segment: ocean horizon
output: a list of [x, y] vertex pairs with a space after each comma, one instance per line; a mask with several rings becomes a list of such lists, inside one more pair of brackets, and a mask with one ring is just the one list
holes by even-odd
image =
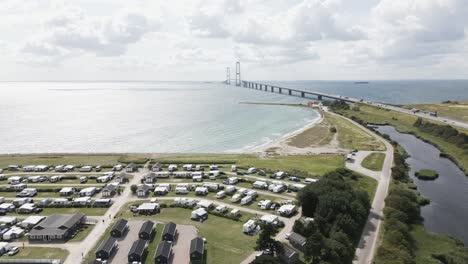
[[[165, 81], [58, 81], [51, 82], [42, 81], [38, 82], [0, 82], [3, 99], [0, 104], [0, 154], [25, 153], [198, 153], [239, 153], [284, 137], [318, 118], [318, 114], [312, 109], [284, 106], [240, 104], [240, 102], [303, 103], [311, 100], [225, 85], [219, 82]], [[375, 101], [399, 104], [429, 102], [441, 102], [445, 100], [468, 100], [468, 80], [432, 81], [413, 81], [371, 81], [367, 84], [356, 84], [351, 81], [265, 81], [263, 82], [280, 86], [350, 96]]]

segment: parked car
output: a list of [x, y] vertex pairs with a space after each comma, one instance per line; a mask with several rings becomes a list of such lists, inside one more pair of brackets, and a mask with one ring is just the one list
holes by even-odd
[[102, 167], [100, 166], [96, 166], [96, 169], [95, 167], [96, 172], [98, 172], [102, 171]]
[[259, 177], [260, 176], [266, 176], [266, 175], [265, 171], [261, 170], [258, 172]]
[[244, 176], [246, 174], [243, 172], [239, 172], [239, 170], [236, 174], [240, 176]]
[[290, 181], [298, 182], [301, 180], [297, 177], [292, 176], [287, 179]]

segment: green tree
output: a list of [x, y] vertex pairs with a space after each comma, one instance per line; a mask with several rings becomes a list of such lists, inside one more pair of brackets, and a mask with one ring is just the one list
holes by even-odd
[[306, 243], [304, 247], [304, 253], [306, 257], [308, 260], [312, 260], [313, 263], [318, 263], [320, 260], [320, 256], [321, 250], [323, 246], [324, 237], [323, 236], [320, 232], [317, 231], [307, 238]]
[[281, 264], [281, 262], [277, 257], [269, 256], [259, 256], [261, 257], [256, 257], [255, 260], [250, 263], [251, 264]]
[[282, 248], [279, 242], [278, 242], [273, 238], [277, 233], [278, 231], [273, 225], [269, 224], [265, 224], [261, 226], [263, 227], [262, 228], [258, 238], [256, 242], [257, 246], [256, 245], [256, 250], [264, 250], [268, 249], [274, 251], [281, 251]]
[[131, 191], [134, 195], [136, 192], [138, 187], [136, 187], [138, 186], [134, 184], [130, 186]]

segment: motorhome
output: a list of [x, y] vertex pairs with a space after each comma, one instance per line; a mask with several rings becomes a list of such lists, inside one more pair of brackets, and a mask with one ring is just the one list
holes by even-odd
[[225, 188], [225, 192], [230, 194], [236, 192], [237, 188], [234, 186], [226, 186]]
[[186, 171], [192, 171], [193, 169], [193, 165], [191, 164], [185, 164], [187, 165], [183, 165], [183, 169]]
[[175, 189], [175, 193], [178, 194], [185, 194], [189, 193], [189, 189], [188, 191], [187, 187], [176, 187]]
[[177, 171], [178, 167], [177, 165], [173, 164], [172, 164], [168, 166], [168, 170], [171, 172]]
[[242, 198], [241, 201], [241, 205], [246, 205], [252, 202], [252, 200], [253, 200], [251, 196], [246, 196]]
[[237, 172], [237, 166], [236, 165], [232, 165], [231, 168], [231, 172]]
[[216, 207], [215, 210], [215, 211], [219, 213], [223, 213], [227, 211], [228, 209], [226, 205], [220, 205]]
[[257, 230], [257, 225], [255, 220], [251, 219], [252, 220], [248, 220], [244, 225], [243, 223], [243, 232], [246, 234], [250, 234]]
[[240, 194], [235, 194], [231, 197], [231, 201], [236, 203], [240, 201], [242, 197]]
[[216, 198], [221, 199], [225, 197], [226, 195], [225, 191], [220, 191], [216, 194]]
[[226, 184], [231, 185], [238, 183], [238, 180], [240, 180], [236, 177], [231, 177], [227, 179], [226, 180]]
[[36, 195], [37, 193], [37, 189], [33, 188], [26, 188], [24, 189], [15, 196], [22, 197], [32, 197]]
[[256, 168], [252, 167], [248, 169], [246, 173], [249, 174], [253, 174], [257, 172]]

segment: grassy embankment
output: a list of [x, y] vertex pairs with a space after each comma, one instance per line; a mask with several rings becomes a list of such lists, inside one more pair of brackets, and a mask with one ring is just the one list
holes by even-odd
[[[465, 263], [468, 259], [468, 250], [458, 241], [446, 235], [436, 234], [425, 231], [421, 223], [416, 223], [409, 226], [409, 237], [411, 242], [410, 246], [413, 256], [404, 256], [408, 259], [412, 259], [416, 263]], [[401, 132], [411, 133], [438, 146], [441, 150], [453, 156], [465, 169], [468, 164], [466, 160], [466, 155], [455, 146], [441, 139], [417, 130], [413, 125], [417, 118], [410, 115], [398, 113], [369, 106], [361, 105], [358, 111], [352, 110], [340, 111], [344, 114], [350, 117], [356, 117], [367, 123], [380, 124], [388, 124], [394, 126]], [[379, 250], [395, 250], [387, 248], [387, 245], [403, 243], [403, 239], [400, 241], [392, 242], [387, 236], [393, 235], [383, 231], [380, 235]], [[401, 188], [409, 190], [411, 183], [406, 183], [400, 179], [396, 180], [395, 175], [408, 173], [400, 170], [398, 173], [392, 173], [393, 177], [390, 190]], [[396, 259], [383, 262], [384, 253], [374, 260], [375, 263], [396, 263]], [[395, 225], [395, 219], [396, 215], [393, 215], [391, 224], [384, 221], [384, 231], [386, 225]], [[395, 150], [405, 157], [406, 152], [399, 146]], [[448, 262], [442, 258], [446, 258], [454, 257]], [[386, 219], [390, 217], [386, 215]], [[391, 199], [398, 199], [394, 197]], [[387, 254], [391, 252], [387, 251]], [[403, 257], [397, 254], [399, 257]]]
[[[413, 126], [418, 117], [411, 115], [388, 110], [381, 109], [376, 107], [365, 105], [359, 105], [359, 111], [351, 110], [340, 111], [343, 115], [350, 117], [354, 117], [364, 121], [365, 122], [373, 124], [390, 125], [395, 127], [399, 131], [403, 133], [410, 133], [434, 145], [445, 155], [451, 156], [461, 169], [468, 173], [468, 154], [465, 149], [460, 148], [454, 144], [447, 141], [442, 138], [426, 133]], [[468, 134], [468, 130], [455, 127], [460, 132]]]
[[0, 259], [6, 260], [7, 259], [60, 259], [62, 263], [63, 263], [69, 254], [70, 253], [66, 250], [56, 248], [34, 247], [20, 247], [20, 249], [19, 253], [13, 256], [9, 256], [5, 254], [0, 257]]
[[381, 171], [382, 169], [385, 157], [385, 154], [383, 153], [372, 153], [366, 157], [363, 161], [361, 165], [365, 168], [375, 171]]
[[406, 105], [405, 108], [409, 109], [416, 108], [424, 112], [431, 112], [438, 111], [438, 116], [447, 118], [464, 122], [468, 122], [468, 102], [449, 102], [451, 103], [431, 104], [414, 104]]
[[322, 121], [307, 129], [297, 135], [289, 140], [287, 144], [294, 147], [301, 148], [311, 147], [318, 146], [324, 146], [330, 144], [333, 138], [335, 133], [331, 131], [332, 127], [333, 127], [331, 123], [325, 118]]

